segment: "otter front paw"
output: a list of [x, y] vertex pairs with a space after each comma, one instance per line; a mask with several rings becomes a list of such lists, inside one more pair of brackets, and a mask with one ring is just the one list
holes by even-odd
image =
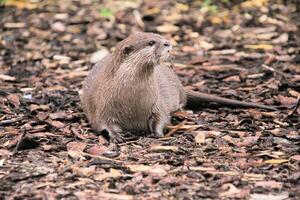
[[109, 140], [110, 143], [116, 143], [116, 144], [125, 142], [126, 141], [124, 137], [121, 135], [122, 134], [111, 129], [105, 129], [102, 131], [101, 132], [106, 139]]
[[164, 135], [163, 131], [154, 131], [156, 132], [152, 132], [149, 136], [155, 138], [159, 138], [164, 137]]

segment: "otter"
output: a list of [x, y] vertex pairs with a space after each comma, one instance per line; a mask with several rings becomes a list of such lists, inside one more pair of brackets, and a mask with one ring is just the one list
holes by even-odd
[[85, 80], [83, 86], [82, 103], [83, 109], [92, 127], [99, 131], [106, 131], [109, 135], [110, 139], [117, 141], [123, 137], [119, 134], [123, 132], [140, 133], [147, 133], [157, 137], [163, 136], [165, 126], [170, 122], [171, 114], [187, 106], [190, 108], [197, 108], [204, 102], [214, 102], [225, 105], [261, 108], [270, 110], [274, 110], [273, 107], [247, 102], [238, 101], [197, 92], [185, 89], [174, 71], [166, 62], [169, 60], [172, 47], [169, 41], [157, 34], [153, 33], [138, 32], [132, 34], [118, 44], [113, 52], [105, 57], [94, 66]]

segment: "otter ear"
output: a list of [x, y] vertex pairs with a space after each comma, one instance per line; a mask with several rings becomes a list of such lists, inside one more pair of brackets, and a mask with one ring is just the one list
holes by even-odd
[[129, 55], [133, 50], [134, 49], [132, 45], [128, 46], [125, 46], [123, 49], [123, 54], [125, 55]]

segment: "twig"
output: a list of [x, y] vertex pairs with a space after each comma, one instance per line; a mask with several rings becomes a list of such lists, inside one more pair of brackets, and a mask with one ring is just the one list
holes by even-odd
[[289, 117], [296, 113], [297, 110], [300, 106], [300, 95], [297, 100], [297, 102], [294, 107], [293, 110], [291, 110], [289, 114], [286, 116]]
[[16, 118], [10, 119], [0, 121], [0, 126], [5, 126], [10, 125], [17, 122], [22, 120], [22, 118], [20, 117]]
[[17, 153], [18, 149], [19, 150], [22, 143], [27, 133], [27, 129], [25, 127], [24, 130], [19, 139], [13, 151], [13, 154]]
[[262, 67], [270, 71], [278, 74], [286, 78], [290, 77], [289, 76], [289, 75], [275, 69], [265, 64], [262, 64]]

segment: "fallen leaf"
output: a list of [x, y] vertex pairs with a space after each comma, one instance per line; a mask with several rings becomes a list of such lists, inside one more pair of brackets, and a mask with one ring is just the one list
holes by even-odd
[[99, 12], [102, 17], [106, 18], [110, 18], [114, 16], [113, 11], [111, 9], [107, 8], [101, 8]]
[[92, 183], [92, 180], [87, 178], [78, 178], [78, 181], [72, 183], [67, 185], [66, 188], [74, 188], [82, 185], [86, 185], [88, 183]]
[[225, 49], [221, 50], [217, 50], [209, 51], [210, 54], [215, 55], [229, 55], [227, 54], [231, 55], [229, 54], [235, 54], [237, 52], [236, 49]]
[[66, 78], [73, 79], [79, 77], [85, 77], [87, 76], [89, 72], [87, 71], [71, 71], [71, 72], [63, 74], [58, 78]]
[[132, 200], [134, 199], [132, 195], [120, 194], [111, 193], [107, 193], [100, 191], [102, 192], [98, 192], [95, 197], [97, 198], [95, 199], [100, 199], [115, 200]]
[[102, 155], [109, 149], [105, 146], [93, 145], [95, 146], [93, 146], [85, 151], [88, 153], [94, 155]]
[[201, 48], [205, 50], [208, 50], [214, 48], [214, 45], [213, 44], [208, 42], [204, 40], [202, 40], [202, 42], [201, 40], [199, 44], [200, 48]]
[[203, 125], [189, 125], [183, 124], [179, 124], [176, 126], [168, 126], [168, 128], [172, 129], [189, 130], [198, 128], [202, 126]]
[[297, 161], [300, 161], [300, 155], [295, 155], [290, 158]]
[[255, 186], [258, 187], [268, 188], [275, 189], [281, 189], [283, 185], [283, 183], [274, 181], [258, 181], [260, 182], [255, 182]]
[[66, 30], [66, 26], [61, 22], [56, 22], [51, 25], [51, 29], [56, 32], [65, 32]]
[[19, 9], [33, 9], [37, 8], [37, 4], [38, 6], [37, 2], [32, 1], [18, 0], [5, 0], [4, 2], [6, 6], [10, 6], [17, 7]]
[[156, 28], [158, 32], [164, 33], [168, 33], [175, 32], [179, 30], [179, 27], [176, 26], [171, 24], [165, 24], [163, 25], [157, 26]]
[[203, 132], [199, 131], [194, 131], [196, 134], [195, 138], [195, 142], [199, 145], [206, 143], [205, 142], [205, 134]]
[[67, 144], [67, 150], [70, 151], [74, 151], [83, 152], [84, 148], [85, 150], [86, 144], [87, 143], [79, 142], [70, 142], [68, 143]]
[[190, 170], [198, 171], [209, 172], [216, 172], [216, 169], [212, 167], [205, 167], [197, 166], [195, 167], [189, 167]]
[[17, 79], [15, 77], [3, 74], [0, 74], [0, 79], [6, 81], [14, 81]]
[[151, 169], [151, 166], [147, 165], [129, 165], [125, 166], [127, 167], [133, 172], [140, 172], [147, 171]]
[[46, 111], [50, 109], [49, 106], [50, 105], [40, 105], [32, 104], [31, 103], [30, 108], [31, 113], [32, 111], [41, 110]]
[[110, 172], [105, 172], [98, 174], [94, 176], [94, 179], [100, 181], [100, 180], [104, 180], [108, 178], [114, 178], [122, 176], [122, 173], [118, 170], [112, 168], [108, 171]]
[[58, 129], [60, 129], [66, 126], [65, 125], [65, 124], [59, 121], [56, 121], [54, 120], [49, 119], [45, 121], [47, 122], [47, 123], [54, 127]]
[[7, 97], [7, 98], [10, 102], [11, 103], [16, 107], [14, 108], [19, 108], [20, 104], [20, 100], [18, 95], [16, 94], [9, 94]]
[[250, 49], [258, 49], [269, 50], [273, 49], [273, 46], [268, 44], [259, 44], [257, 45], [246, 45], [243, 47]]
[[50, 112], [49, 117], [53, 120], [61, 120], [66, 119], [68, 115], [64, 112], [63, 111], [59, 111], [61, 112], [51, 113]]
[[8, 29], [14, 29], [23, 28], [27, 25], [25, 23], [21, 22], [14, 22], [16, 23], [10, 22], [8, 22], [4, 24], [4, 27]]
[[264, 161], [264, 163], [271, 164], [280, 164], [288, 162], [288, 160], [284, 159], [272, 159]]
[[265, 6], [267, 6], [269, 2], [268, 1], [270, 0], [248, 0], [244, 1], [242, 4], [241, 2], [241, 7], [246, 8], [255, 8], [255, 7], [259, 8]]
[[151, 151], [156, 151], [160, 152], [163, 151], [167, 151], [178, 152], [179, 150], [180, 149], [176, 146], [155, 146], [151, 148]]
[[241, 82], [240, 77], [237, 75], [233, 76], [231, 76], [224, 79], [223, 80], [223, 81], [228, 82]]
[[83, 167], [83, 166], [72, 165], [71, 168], [72, 172], [76, 174], [76, 175], [89, 177], [90, 176], [94, 174], [96, 169], [96, 166]]
[[271, 194], [261, 194], [255, 193], [250, 195], [250, 200], [263, 200], [261, 199], [266, 200], [283, 200], [288, 199], [289, 195], [287, 192], [281, 192], [283, 193]]
[[233, 196], [239, 193], [241, 191], [233, 185], [234, 184], [229, 183], [227, 184], [222, 185], [221, 189], [226, 190], [228, 191], [221, 192], [220, 195], [222, 197], [228, 197]]
[[297, 98], [282, 96], [284, 95], [278, 95], [276, 99], [276, 101], [280, 102], [283, 106], [288, 107], [297, 103]]
[[289, 38], [287, 33], [285, 33], [281, 34], [278, 38], [273, 39], [272, 42], [274, 44], [282, 44], [287, 43]]
[[96, 63], [98, 62], [107, 55], [109, 54], [109, 51], [105, 48], [102, 49], [97, 51], [92, 54], [90, 60], [91, 63]]
[[5, 159], [6, 158], [4, 158], [0, 160], [0, 167], [2, 167], [4, 165]]
[[251, 137], [246, 137], [242, 138], [243, 141], [237, 143], [236, 145], [239, 147], [247, 146], [248, 147], [255, 145], [257, 141], [259, 138], [258, 136], [253, 136]]
[[186, 4], [180, 3], [176, 3], [175, 7], [177, 7], [175, 8], [181, 11], [188, 11], [189, 10], [189, 6]]
[[239, 65], [231, 64], [225, 64], [223, 65], [211, 65], [203, 66], [199, 66], [199, 69], [209, 71], [221, 71], [219, 72], [228, 71], [234, 70], [241, 71], [247, 71], [246, 69], [239, 67], [237, 66]]

